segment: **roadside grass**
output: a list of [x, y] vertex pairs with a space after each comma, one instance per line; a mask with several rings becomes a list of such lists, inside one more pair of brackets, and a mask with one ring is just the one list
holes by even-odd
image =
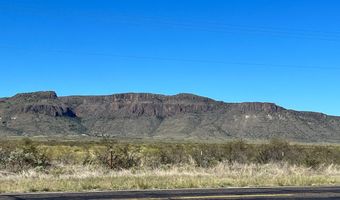
[[301, 186], [324, 185], [340, 185], [340, 145], [330, 145], [294, 144], [277, 139], [264, 143], [250, 143], [240, 140], [230, 141], [223, 143], [175, 143], [157, 142], [137, 143], [107, 139], [91, 141], [78, 141], [38, 140], [24, 139], [22, 140], [0, 140], [0, 193], [27, 192], [84, 191], [121, 190], [132, 189], [159, 189], [192, 188], [242, 187], [251, 186], [255, 187], [266, 186]]
[[7, 175], [0, 175], [0, 193], [17, 192], [45, 192], [70, 191], [74, 192], [81, 191], [94, 191], [138, 189], [164, 189], [187, 188], [209, 188], [232, 187], [240, 187], [251, 186], [255, 187], [264, 186], [306, 186], [329, 185], [340, 185], [340, 167], [336, 165], [321, 166], [316, 169], [292, 165], [285, 163], [251, 164], [228, 163], [218, 163], [215, 167], [203, 168], [188, 165], [184, 166], [169, 166], [165, 168], [152, 169], [124, 170], [114, 171], [98, 166], [71, 165], [61, 166], [45, 171], [30, 170], [19, 173]]

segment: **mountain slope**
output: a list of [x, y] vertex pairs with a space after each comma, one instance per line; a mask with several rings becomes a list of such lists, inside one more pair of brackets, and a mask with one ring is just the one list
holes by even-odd
[[274, 137], [286, 138], [299, 141], [318, 142], [340, 142], [340, 117], [328, 116], [320, 113], [306, 112], [300, 112], [286, 109], [271, 103], [226, 103], [190, 94], [181, 94], [170, 96], [141, 93], [131, 93], [102, 96], [78, 96], [58, 97], [55, 92], [36, 92], [30, 93], [18, 94], [10, 98], [0, 98], [0, 135], [73, 135], [84, 134], [96, 136], [103, 136], [103, 135], [133, 138], [146, 138], [203, 139], [223, 139], [234, 138], [267, 139]]

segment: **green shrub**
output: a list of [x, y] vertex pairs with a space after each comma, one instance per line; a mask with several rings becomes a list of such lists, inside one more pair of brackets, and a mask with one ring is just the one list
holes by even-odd
[[289, 161], [289, 156], [290, 158], [293, 151], [290, 144], [284, 140], [274, 139], [269, 142], [269, 144], [265, 144], [259, 147], [258, 151], [257, 160], [260, 163], [279, 162], [285, 161]]
[[139, 166], [140, 165], [140, 161], [139, 148], [133, 146], [131, 145], [127, 144], [125, 145], [107, 145], [105, 149], [103, 151], [97, 152], [96, 152], [99, 163], [107, 167], [118, 170], [124, 169], [128, 169]]
[[159, 168], [176, 165], [193, 165], [205, 168], [212, 167], [221, 162], [254, 163], [260, 163], [282, 162], [316, 168], [325, 164], [340, 164], [340, 147], [335, 146], [296, 144], [291, 144], [285, 140], [273, 139], [268, 143], [254, 144], [245, 142], [241, 140], [237, 140], [219, 144], [185, 143], [178, 144], [170, 143], [136, 143], [118, 142], [117, 140], [105, 139], [96, 142], [72, 141], [62, 142], [58, 141], [46, 142], [39, 142], [26, 139], [20, 141], [10, 141], [8, 142], [0, 141], [0, 169], [7, 169], [11, 171], [18, 171], [30, 168], [45, 168], [51, 164], [65, 164], [100, 165], [117, 170], [122, 169], [139, 168], [143, 167], [154, 168]]
[[20, 147], [18, 147], [15, 149], [0, 150], [0, 153], [1, 157], [0, 161], [2, 168], [6, 169], [9, 171], [16, 172], [31, 168], [44, 168], [50, 165], [50, 163], [48, 157], [43, 153], [38, 151], [36, 147], [29, 139], [25, 139]]

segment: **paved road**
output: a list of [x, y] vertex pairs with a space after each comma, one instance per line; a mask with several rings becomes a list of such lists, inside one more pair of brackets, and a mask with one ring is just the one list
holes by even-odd
[[340, 187], [280, 187], [276, 188], [241, 188], [219, 189], [199, 189], [177, 190], [156, 190], [134, 191], [97, 192], [79, 193], [55, 193], [9, 194], [4, 194], [0, 195], [0, 200], [40, 200], [44, 199], [49, 200], [64, 200], [68, 199], [81, 200], [98, 200], [121, 199], [151, 199], [155, 200], [162, 199], [185, 200], [202, 199], [206, 200], [209, 199], [237, 199], [258, 200], [262, 199], [266, 200], [271, 199], [306, 199], [310, 200], [315, 199], [319, 200], [330, 199], [336, 199], [340, 200]]

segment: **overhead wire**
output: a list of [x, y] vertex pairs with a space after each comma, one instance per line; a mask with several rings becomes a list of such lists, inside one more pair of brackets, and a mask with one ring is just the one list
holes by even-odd
[[[144, 26], [149, 23], [165, 26], [169, 26], [173, 28], [183, 28], [189, 30], [230, 33], [240, 32], [245, 33], [263, 33], [270, 34], [277, 37], [288, 38], [308, 39], [315, 40], [336, 41], [340, 41], [340, 32], [334, 31], [332, 32], [326, 31], [299, 29], [273, 27], [259, 26], [250, 26], [226, 24], [220, 22], [196, 20], [190, 20], [186, 19], [181, 22], [168, 18], [156, 17], [113, 15], [106, 16], [90, 13], [79, 14], [96, 21], [98, 20], [113, 23], [120, 23], [133, 25]], [[209, 60], [193, 59], [181, 58], [159, 57], [148, 56], [128, 55], [94, 52], [77, 52], [59, 49], [52, 49], [46, 50], [46, 49], [41, 52], [74, 54], [98, 56], [107, 56], [126, 59], [143, 60], [155, 60], [162, 61], [202, 63], [235, 65], [252, 66], [267, 66], [283, 68], [308, 69], [318, 69], [339, 70], [339, 68], [335, 67], [310, 66], [300, 65], [271, 64], [263, 63], [223, 61], [221, 60]], [[33, 9], [35, 14], [39, 14], [39, 9], [21, 7], [20, 10], [28, 10]], [[0, 48], [15, 49], [21, 49], [16, 47], [6, 46], [0, 46]], [[0, 8], [4, 5], [0, 4]], [[44, 14], [42, 11], [40, 14]]]
[[[167, 17], [161, 16], [154, 17], [146, 16], [135, 16], [107, 14], [96, 13], [92, 12], [79, 12], [73, 11], [73, 16], [79, 16], [88, 17], [89, 20], [100, 21], [108, 23], [119, 23], [123, 24], [145, 26], [147, 22], [156, 25], [167, 26], [171, 28], [181, 28], [191, 30], [214, 32], [234, 33], [236, 32], [249, 33], [253, 33], [257, 34], [262, 33], [268, 34], [276, 37], [319, 40], [332, 41], [340, 41], [340, 31], [327, 31], [313, 30], [290, 28], [271, 27], [265, 26], [250, 26], [222, 23], [219, 21], [199, 20], [185, 19], [175, 20]], [[21, 11], [25, 10], [32, 11], [31, 15], [32, 14], [39, 15], [45, 15], [46, 11], [33, 7], [23, 7], [11, 6], [0, 4], [0, 8], [3, 7], [11, 9], [17, 8]], [[57, 14], [62, 14], [62, 11], [58, 11]]]
[[[194, 63], [207, 64], [215, 64], [230, 65], [247, 66], [251, 66], [255, 68], [264, 67], [272, 67], [282, 69], [287, 69], [285, 68], [294, 69], [300, 69], [317, 70], [321, 69], [322, 70], [340, 70], [340, 68], [334, 67], [325, 67], [314, 65], [296, 65], [288, 64], [266, 63], [249, 62], [237, 61], [232, 61], [214, 60], [196, 59], [186, 58], [164, 57], [150, 56], [132, 55], [114, 54], [110, 53], [94, 52], [84, 52], [74, 51], [59, 49], [45, 49], [38, 52], [49, 53], [68, 54], [72, 55], [91, 56], [100, 56], [120, 58], [124, 59], [133, 60], [155, 61], [170, 62]], [[25, 51], [33, 53], [31, 49], [18, 48], [7, 46], [1, 46], [0, 44], [0, 48], [7, 49], [13, 49]]]

